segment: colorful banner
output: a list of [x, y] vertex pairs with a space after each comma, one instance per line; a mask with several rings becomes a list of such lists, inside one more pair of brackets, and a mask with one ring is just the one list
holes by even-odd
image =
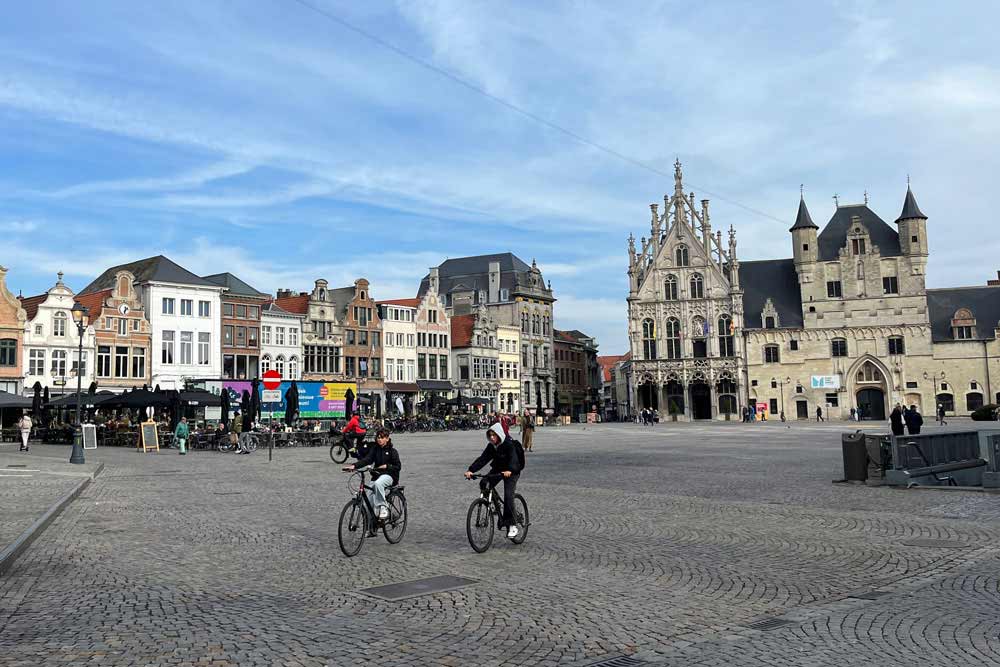
[[[357, 390], [355, 383], [333, 383], [298, 381], [297, 386], [299, 394], [299, 417], [304, 419], [311, 418], [344, 418], [346, 411], [346, 390], [351, 389], [355, 394]], [[240, 408], [243, 391], [250, 391], [252, 384], [248, 381], [226, 381], [209, 383], [208, 390], [218, 394], [224, 389], [229, 392], [231, 412]], [[276, 391], [280, 396], [280, 402], [261, 402], [261, 419], [283, 419], [285, 414], [284, 396], [291, 385], [291, 381], [282, 383]], [[262, 398], [266, 391], [261, 383], [259, 388]]]

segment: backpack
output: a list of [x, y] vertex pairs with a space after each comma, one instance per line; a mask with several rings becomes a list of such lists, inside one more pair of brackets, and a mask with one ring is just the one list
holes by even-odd
[[525, 466], [525, 452], [522, 443], [518, 440], [511, 438], [512, 443], [514, 448], [515, 454], [519, 462], [519, 469], [517, 472], [519, 473], [524, 470]]
[[360, 413], [358, 416], [358, 427], [362, 430], [368, 431], [367, 430], [367, 426], [364, 418]]

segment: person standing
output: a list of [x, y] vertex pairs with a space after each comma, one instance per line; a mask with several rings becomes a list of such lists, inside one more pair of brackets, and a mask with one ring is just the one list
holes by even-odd
[[904, 412], [904, 419], [908, 434], [913, 435], [919, 434], [922, 426], [923, 420], [915, 405], [911, 405], [909, 409]]
[[30, 434], [33, 424], [30, 416], [25, 412], [17, 424], [21, 438], [21, 445], [18, 451], [29, 452], [29, 445], [28, 445]]
[[939, 403], [937, 406], [937, 419], [940, 426], [948, 425], [945, 419], [945, 410], [943, 404]]
[[189, 437], [189, 429], [186, 417], [182, 417], [178, 423], [174, 434], [180, 455], [186, 455], [186, 443]]
[[533, 450], [533, 435], [535, 428], [534, 420], [532, 418], [529, 411], [526, 409], [520, 423], [520, 431], [523, 448], [527, 452]]
[[857, 421], [856, 409], [853, 406], [850, 411], [850, 420], [853, 421]]
[[816, 420], [817, 422], [821, 422], [825, 421], [823, 414], [822, 407], [818, 406], [817, 405], [816, 412]]
[[896, 436], [904, 435], [904, 417], [901, 405], [897, 403], [892, 411], [890, 415], [890, 421], [892, 434]]

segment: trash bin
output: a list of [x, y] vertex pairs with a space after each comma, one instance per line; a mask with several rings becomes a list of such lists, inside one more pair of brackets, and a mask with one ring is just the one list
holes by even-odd
[[868, 474], [868, 456], [865, 443], [865, 436], [863, 432], [859, 431], [842, 435], [842, 447], [844, 471], [844, 479], [849, 482], [866, 482]]

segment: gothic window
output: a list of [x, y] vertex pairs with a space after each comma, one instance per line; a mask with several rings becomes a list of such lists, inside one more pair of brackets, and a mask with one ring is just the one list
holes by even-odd
[[677, 276], [671, 274], [666, 277], [665, 282], [665, 300], [671, 301], [678, 299]]
[[719, 355], [723, 357], [730, 357], [734, 356], [734, 328], [731, 316], [727, 314], [721, 314], [718, 320], [718, 327], [717, 331], [719, 342]]
[[848, 356], [847, 339], [839, 338], [831, 340], [831, 353], [833, 357], [844, 357]]
[[687, 246], [683, 244], [676, 246], [675, 255], [675, 262], [677, 266], [689, 266], [689, 252]]
[[645, 319], [642, 324], [643, 346], [644, 358], [648, 360], [655, 360], [656, 358], [655, 322], [651, 319]]
[[882, 374], [876, 366], [872, 362], [868, 361], [858, 370], [856, 377], [857, 382], [862, 383], [878, 383], [882, 381]]
[[675, 318], [668, 318], [666, 322], [666, 331], [667, 359], [677, 359], [681, 357], [680, 322]]
[[695, 273], [690, 279], [690, 298], [695, 299], [704, 298], [704, 288], [702, 274]]

